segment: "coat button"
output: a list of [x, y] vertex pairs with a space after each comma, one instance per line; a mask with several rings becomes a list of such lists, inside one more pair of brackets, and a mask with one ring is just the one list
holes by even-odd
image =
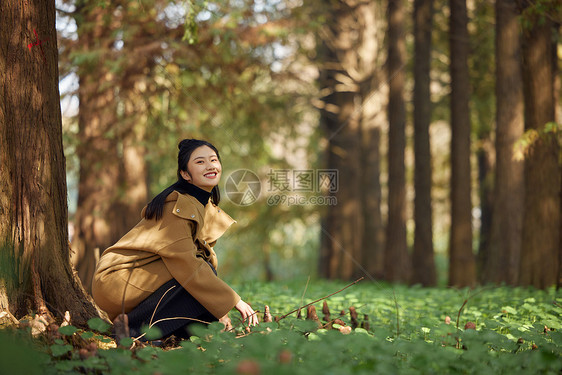
[[196, 216], [193, 214], [192, 213], [191, 218], [194, 218]]
[[175, 209], [177, 210], [175, 211], [179, 213], [180, 211], [180, 209]]
[[218, 212], [221, 212], [220, 208], [219, 210], [218, 208]]

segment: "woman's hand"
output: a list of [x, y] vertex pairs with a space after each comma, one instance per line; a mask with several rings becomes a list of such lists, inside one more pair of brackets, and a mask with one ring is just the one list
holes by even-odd
[[228, 314], [219, 319], [219, 322], [223, 324], [226, 327], [222, 330], [224, 331], [228, 331], [232, 329], [231, 319], [229, 318]]
[[253, 309], [247, 303], [242, 300], [240, 300], [235, 306], [235, 307], [240, 313], [242, 317], [243, 321], [247, 321], [249, 326], [254, 326], [258, 324], [258, 319], [257, 315]]

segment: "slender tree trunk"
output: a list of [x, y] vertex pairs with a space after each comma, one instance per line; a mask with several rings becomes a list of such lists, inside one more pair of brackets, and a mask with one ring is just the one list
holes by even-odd
[[360, 94], [362, 99], [361, 110], [361, 158], [360, 163], [362, 171], [362, 194], [364, 226], [362, 244], [362, 265], [370, 278], [380, 279], [384, 278], [384, 229], [381, 210], [381, 186], [380, 182], [381, 144], [381, 129], [387, 122], [383, 104], [387, 96], [386, 90], [384, 90], [384, 70], [376, 68], [383, 65], [384, 54], [380, 53], [384, 40], [385, 28], [380, 15], [384, 12], [382, 5], [374, 5], [369, 1], [363, 1], [359, 9], [363, 23], [361, 49], [357, 51], [361, 58], [363, 77], [360, 84]]
[[520, 42], [520, 31], [517, 6], [512, 0], [496, 0], [496, 173], [494, 189], [494, 214], [492, 220], [492, 231], [488, 256], [483, 269], [483, 282], [516, 284], [518, 280], [523, 214], [524, 186], [523, 163], [513, 159], [513, 144], [523, 135], [524, 124], [523, 82], [522, 82]]
[[386, 234], [385, 259], [385, 278], [390, 281], [397, 281], [408, 282], [410, 275], [410, 264], [406, 238], [406, 200], [405, 177], [405, 129], [406, 115], [403, 95], [405, 78], [405, 39], [403, 27], [405, 21], [402, 0], [390, 0], [388, 4], [388, 57], [389, 95], [388, 110], [389, 132], [388, 171], [388, 218]]
[[[362, 144], [362, 158], [363, 172], [362, 193], [364, 225], [362, 256], [362, 262], [367, 272], [372, 278], [381, 279], [384, 277], [384, 230], [381, 212], [381, 188], [379, 176], [380, 176], [380, 140], [381, 136], [380, 127], [374, 126], [363, 129]], [[365, 119], [364, 124], [369, 123]]]
[[120, 158], [118, 154], [118, 143], [115, 132], [109, 132], [117, 123], [115, 104], [115, 78], [104, 63], [112, 47], [113, 39], [109, 37], [112, 31], [107, 23], [107, 15], [111, 13], [112, 6], [104, 7], [87, 5], [78, 12], [83, 18], [77, 18], [79, 44], [84, 51], [98, 56], [95, 62], [86, 61], [78, 67], [79, 85], [78, 93], [80, 102], [78, 120], [79, 128], [78, 137], [80, 143], [77, 148], [80, 166], [77, 210], [75, 215], [76, 229], [72, 245], [74, 252], [72, 260], [86, 290], [91, 292], [91, 282], [99, 254], [118, 239], [113, 230], [116, 220], [116, 201], [118, 190]]
[[149, 110], [141, 96], [145, 93], [140, 87], [145, 86], [144, 77], [130, 77], [136, 80], [136, 84], [131, 82], [132, 88], [125, 103], [125, 118], [120, 120], [125, 132], [119, 135], [122, 151], [120, 155], [121, 164], [119, 170], [119, 189], [112, 215], [115, 219], [112, 227], [111, 240], [117, 240], [137, 224], [141, 217], [140, 214], [143, 207], [147, 204], [148, 196], [148, 167], [146, 159], [146, 149], [144, 145], [145, 130], [148, 126], [145, 115]]
[[[523, 285], [532, 285], [538, 288], [545, 288], [557, 283], [559, 268], [560, 226], [561, 215], [560, 206], [561, 170], [559, 162], [560, 148], [555, 134], [550, 133], [536, 140], [525, 160], [525, 213], [523, 221], [523, 232], [521, 254], [521, 262], [519, 283]], [[525, 106], [525, 129], [539, 131], [549, 122], [554, 121], [555, 117], [554, 91], [556, 55], [553, 35], [555, 30], [552, 23], [548, 17], [543, 17], [542, 21], [535, 19], [531, 20], [532, 27], [523, 30], [523, 71]]]
[[478, 250], [478, 254], [476, 258], [477, 264], [477, 276], [483, 279], [483, 270], [489, 258], [491, 242], [491, 227], [494, 214], [494, 197], [493, 193], [494, 185], [494, 164], [495, 162], [494, 149], [491, 138], [490, 129], [486, 126], [481, 125], [487, 121], [479, 115], [476, 116], [481, 126], [478, 131], [478, 148], [476, 152], [476, 156], [478, 171], [478, 183], [480, 206], [480, 221]]
[[415, 48], [414, 83], [414, 142], [415, 164], [414, 182], [415, 188], [414, 213], [415, 228], [414, 243], [412, 258], [412, 283], [419, 283], [425, 286], [436, 285], [436, 274], [434, 258], [431, 193], [432, 173], [429, 128], [431, 120], [430, 75], [431, 45], [431, 35], [433, 19], [433, 0], [414, 0], [414, 26]]
[[469, 40], [467, 28], [468, 19], [467, 14], [466, 0], [450, 0], [450, 24], [451, 82], [451, 125], [452, 129], [451, 150], [451, 230], [449, 250], [449, 284], [456, 286], [469, 286], [475, 284], [475, 261], [472, 248], [472, 237], [470, 145], [470, 138], [471, 132], [469, 106], [469, 75], [468, 64]]
[[66, 192], [65, 159], [63, 152], [60, 101], [58, 86], [57, 44], [54, 1], [37, 1], [32, 4], [15, 0], [0, 2], [0, 67], [2, 73], [0, 77], [0, 175], [0, 239], [0, 309], [9, 311], [18, 318], [30, 311], [48, 315], [49, 311], [62, 318], [65, 311], [69, 311], [74, 324], [83, 326], [88, 319], [97, 315], [95, 307], [72, 272], [69, 258]]

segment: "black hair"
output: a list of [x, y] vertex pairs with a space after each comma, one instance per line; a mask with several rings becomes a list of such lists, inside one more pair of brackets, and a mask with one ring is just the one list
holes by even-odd
[[[187, 181], [181, 176], [181, 171], [188, 172], [187, 167], [188, 162], [194, 150], [202, 146], [207, 146], [212, 149], [216, 154], [220, 162], [220, 156], [218, 151], [215, 146], [208, 142], [203, 140], [191, 139], [183, 139], [178, 145], [178, 164], [177, 175], [178, 181], [168, 187], [152, 199], [147, 206], [144, 216], [147, 219], [154, 219], [158, 220], [162, 218], [165, 201], [168, 195], [174, 191], [184, 194], [187, 192], [184, 186]], [[220, 201], [220, 193], [218, 185], [213, 187], [211, 194], [211, 199], [214, 204], [218, 205]]]

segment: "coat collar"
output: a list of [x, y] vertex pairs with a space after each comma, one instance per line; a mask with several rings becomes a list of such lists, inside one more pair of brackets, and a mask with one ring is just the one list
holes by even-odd
[[186, 219], [196, 221], [200, 229], [198, 232], [198, 238], [208, 243], [212, 243], [222, 236], [231, 225], [236, 222], [226, 212], [216, 205], [212, 203], [210, 199], [204, 207], [195, 197], [187, 194], [181, 194], [175, 191], [167, 197], [166, 202], [176, 201], [172, 213], [176, 216]]
[[211, 244], [221, 237], [232, 224], [236, 222], [236, 221], [220, 208], [209, 201], [205, 207], [203, 227], [200, 235], [201, 239]]
[[170, 202], [175, 201], [174, 208], [173, 206], [172, 214], [181, 218], [196, 221], [200, 225], [201, 225], [205, 214], [204, 207], [196, 198], [188, 194], [181, 194], [176, 191], [174, 191], [166, 197], [166, 202]]

